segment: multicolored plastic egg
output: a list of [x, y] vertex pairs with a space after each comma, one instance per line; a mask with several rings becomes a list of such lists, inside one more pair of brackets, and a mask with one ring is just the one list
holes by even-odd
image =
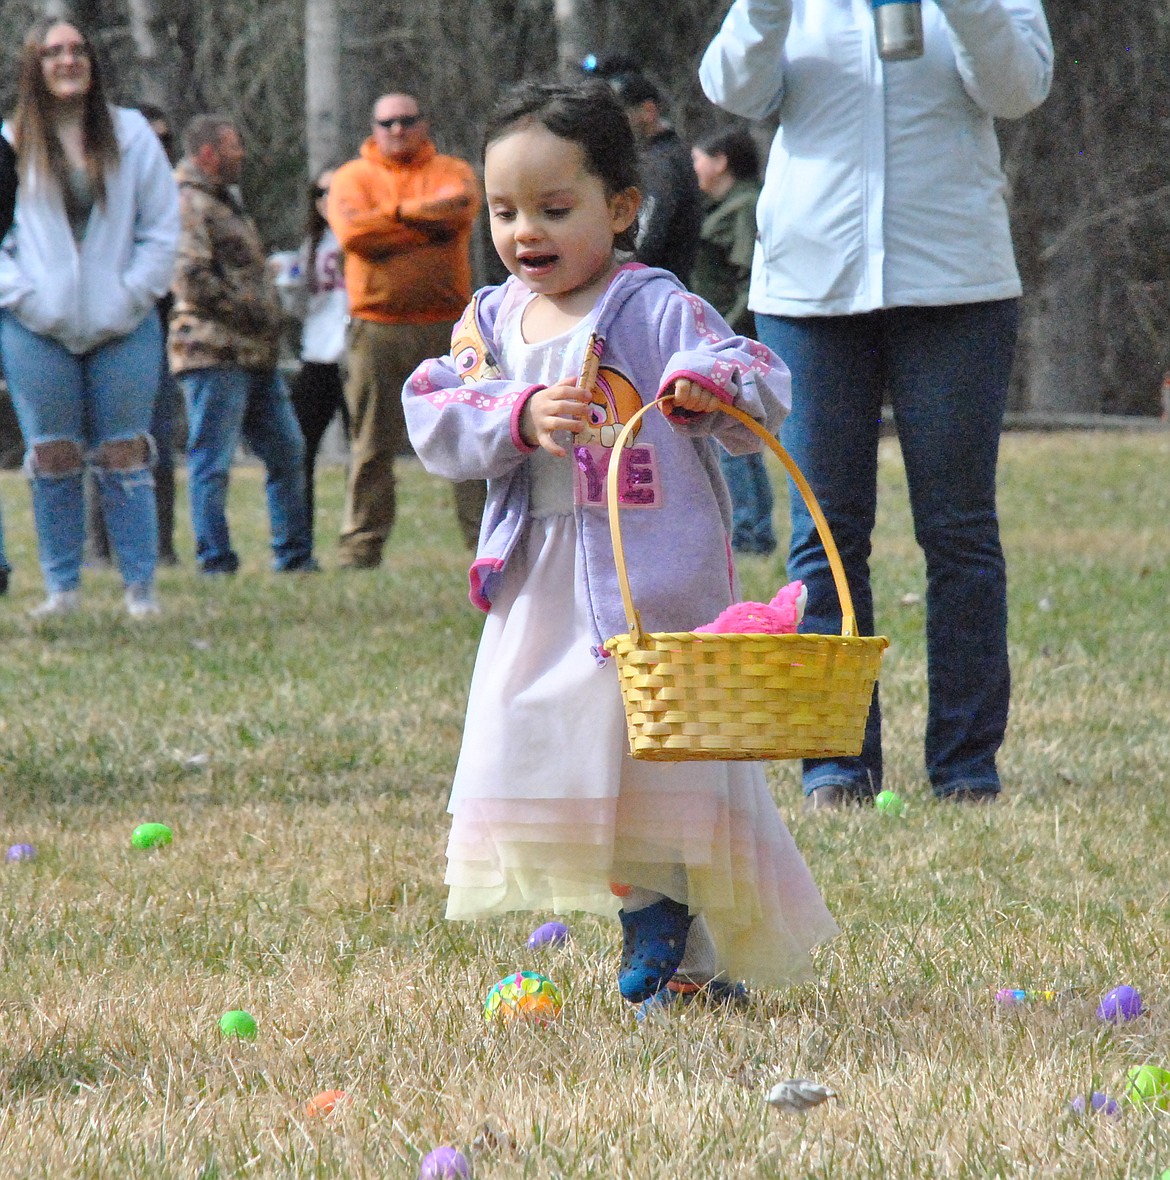
[[224, 1013], [219, 1020], [219, 1028], [223, 1036], [251, 1040], [255, 1040], [257, 1033], [257, 1024], [251, 1014], [243, 1010], [231, 1010]]
[[139, 825], [132, 834], [131, 843], [135, 849], [150, 849], [171, 844], [173, 837], [171, 829], [165, 824], [152, 822]]
[[436, 1148], [426, 1155], [421, 1162], [418, 1180], [449, 1180], [449, 1178], [468, 1178], [472, 1175], [470, 1165], [464, 1154], [453, 1147], [444, 1145]]
[[1121, 985], [1105, 994], [1098, 1005], [1097, 1014], [1099, 1019], [1114, 1023], [1129, 1021], [1142, 1014], [1143, 1008], [1141, 994], [1130, 985]]
[[36, 853], [34, 846], [28, 843], [17, 843], [8, 847], [6, 854], [6, 862], [13, 863], [35, 859]]
[[567, 926], [557, 921], [550, 921], [536, 928], [530, 935], [527, 941], [528, 949], [536, 949], [544, 947], [554, 947], [562, 945], [567, 941], [569, 933]]
[[500, 1020], [509, 1021], [518, 1018], [526, 1018], [544, 1026], [556, 1020], [560, 1013], [563, 1003], [560, 991], [550, 979], [538, 972], [520, 971], [505, 977], [491, 987], [484, 1001], [484, 1016], [486, 1021]]
[[997, 1005], [1003, 1008], [1010, 1008], [1034, 1002], [1055, 1003], [1061, 1000], [1062, 993], [1049, 989], [1015, 989], [1003, 988], [998, 990], [995, 996]]

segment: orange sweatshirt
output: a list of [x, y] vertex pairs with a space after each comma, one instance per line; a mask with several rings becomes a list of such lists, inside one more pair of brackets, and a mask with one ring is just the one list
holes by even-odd
[[362, 145], [360, 157], [341, 166], [334, 175], [328, 200], [328, 221], [345, 252], [345, 276], [351, 316], [379, 322], [419, 324], [458, 320], [471, 297], [470, 237], [480, 204], [479, 185], [472, 168], [464, 160], [439, 154], [429, 141], [412, 161], [404, 163], [383, 155], [371, 137]]

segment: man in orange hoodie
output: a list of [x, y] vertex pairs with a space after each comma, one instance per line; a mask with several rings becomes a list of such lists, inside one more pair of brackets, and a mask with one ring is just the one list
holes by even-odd
[[[377, 568], [395, 517], [394, 460], [406, 440], [400, 391], [420, 361], [449, 352], [451, 329], [471, 298], [470, 238], [480, 203], [478, 180], [468, 162], [438, 153], [415, 96], [392, 92], [378, 99], [372, 110], [371, 135], [362, 146], [359, 157], [341, 166], [334, 175], [328, 199], [327, 218], [345, 253], [345, 276], [350, 308], [346, 397], [352, 424], [351, 466], [340, 543], [340, 565], [356, 569]], [[465, 542], [475, 548], [484, 496], [482, 481], [455, 485], [456, 504]]]

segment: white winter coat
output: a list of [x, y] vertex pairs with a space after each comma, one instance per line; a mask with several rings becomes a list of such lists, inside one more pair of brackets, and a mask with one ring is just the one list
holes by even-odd
[[1021, 291], [1011, 238], [994, 118], [1019, 118], [1043, 102], [1052, 81], [1053, 48], [1041, 0], [923, 0], [924, 57], [886, 65], [878, 58], [870, 0], [736, 0], [701, 62], [700, 79], [707, 96], [720, 107], [752, 119], [777, 113], [781, 122], [770, 152], [758, 213], [759, 235], [754, 257], [749, 305], [757, 313], [796, 316], [849, 314], [896, 306], [946, 305], [1014, 297]]
[[[155, 133], [140, 112], [123, 108], [111, 108], [121, 156], [118, 168], [106, 175], [107, 199], [104, 207], [95, 202], [82, 243], [75, 243], [60, 190], [35, 173], [20, 181], [14, 226], [0, 249], [0, 307], [7, 309], [31, 332], [54, 339], [76, 355], [87, 353], [105, 342], [132, 332], [170, 287], [179, 229], [178, 196], [170, 165]], [[5, 124], [4, 133], [11, 139], [11, 128]]]

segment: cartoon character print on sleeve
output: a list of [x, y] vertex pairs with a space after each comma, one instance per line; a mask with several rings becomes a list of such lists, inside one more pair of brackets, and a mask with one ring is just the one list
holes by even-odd
[[476, 294], [453, 329], [451, 343], [451, 355], [457, 374], [465, 384], [480, 380], [497, 379], [502, 378], [502, 372], [478, 326], [478, 313], [479, 295]]

